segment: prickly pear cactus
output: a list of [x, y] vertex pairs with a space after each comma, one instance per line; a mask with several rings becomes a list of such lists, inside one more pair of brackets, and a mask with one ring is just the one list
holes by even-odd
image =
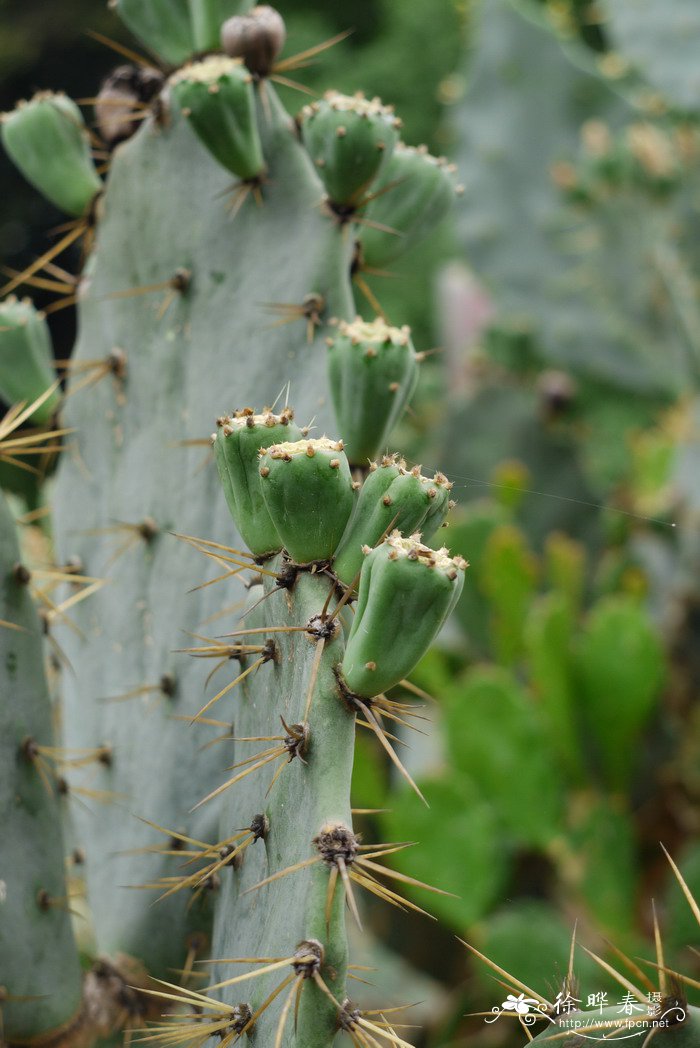
[[[192, 1039], [217, 1032], [232, 1042], [250, 1032], [260, 1044], [327, 1046], [340, 1029], [405, 1045], [390, 1027], [377, 1026], [348, 1001], [345, 905], [361, 920], [351, 883], [394, 903], [393, 872], [374, 861], [395, 848], [360, 844], [351, 824], [350, 787], [356, 722], [370, 729], [409, 781], [383, 722], [411, 717], [411, 706], [385, 695], [415, 666], [458, 598], [466, 563], [421, 543], [416, 527], [433, 536], [450, 508], [447, 479], [424, 477], [393, 456], [374, 464], [415, 389], [419, 359], [407, 330], [357, 318], [350, 278], [363, 265], [356, 238], [377, 179], [390, 162], [401, 122], [378, 100], [332, 92], [292, 121], [271, 86], [285, 32], [278, 12], [209, 0], [170, 4], [117, 2], [131, 30], [177, 70], [114, 71], [97, 99], [98, 126], [113, 150], [104, 188], [98, 182], [82, 117], [63, 96], [38, 96], [5, 118], [2, 137], [24, 175], [75, 219], [63, 245], [84, 235], [88, 258], [78, 287], [79, 333], [60, 419], [68, 440], [55, 487], [54, 534], [59, 563], [75, 564], [94, 585], [90, 601], [64, 599], [50, 636], [70, 670], [62, 679], [64, 742], [70, 752], [100, 754], [101, 760], [71, 764], [60, 778], [62, 799], [82, 852], [97, 960], [84, 987], [86, 999], [103, 982], [122, 1005], [117, 1024], [131, 1028], [164, 1010], [160, 1033], [166, 1042], [190, 1010], [204, 1011], [210, 1026], [193, 1017]], [[389, 246], [381, 237], [416, 241], [449, 206], [455, 187], [423, 151], [389, 193], [409, 185], [413, 204], [394, 208], [395, 229], [373, 220], [375, 255]], [[349, 445], [329, 436], [331, 400]], [[404, 609], [385, 638], [381, 627], [396, 598]], [[210, 963], [208, 987], [192, 980], [194, 962]], [[40, 378], [32, 373], [17, 394], [29, 397]], [[11, 286], [44, 269], [42, 259]], [[220, 29], [225, 54], [213, 53]]]

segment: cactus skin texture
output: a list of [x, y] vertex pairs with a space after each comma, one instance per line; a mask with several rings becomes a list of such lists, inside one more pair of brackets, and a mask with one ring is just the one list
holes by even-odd
[[0, 644], [2, 648], [0, 663], [2, 702], [0, 706], [0, 822], [2, 826], [0, 873], [0, 983], [6, 995], [2, 1005], [3, 1037], [8, 1043], [52, 1034], [77, 1022], [81, 1011], [81, 971], [68, 908], [59, 802], [55, 785], [45, 771], [41, 775], [34, 747], [53, 747], [53, 712], [43, 668], [43, 640], [41, 624], [28, 589], [28, 577], [21, 568], [14, 521], [4, 498], [0, 495]]

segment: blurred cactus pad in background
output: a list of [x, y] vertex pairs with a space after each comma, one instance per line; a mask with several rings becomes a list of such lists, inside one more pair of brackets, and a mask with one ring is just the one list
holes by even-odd
[[522, 1048], [531, 1041], [578, 1048], [600, 1041], [663, 1048], [700, 1047], [700, 250], [700, 11], [691, 0], [362, 0], [355, 5], [290, 0], [277, 10], [239, 0], [117, 0], [106, 7], [7, 0], [3, 54], [0, 352], [0, 748], [0, 1047], [87, 1048], [101, 1043], [189, 1048], [250, 1044], [251, 1048]]

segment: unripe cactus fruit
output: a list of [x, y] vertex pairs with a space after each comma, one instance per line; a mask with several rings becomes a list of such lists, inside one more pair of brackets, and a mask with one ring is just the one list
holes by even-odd
[[212, 55], [200, 61], [192, 63], [177, 71], [170, 79], [173, 100], [188, 119], [194, 131], [208, 150], [221, 164], [244, 182], [255, 180], [262, 174], [264, 167], [262, 148], [257, 126], [252, 78], [241, 60], [219, 55]]
[[395, 116], [391, 107], [384, 106], [378, 98], [366, 99], [362, 93], [350, 96], [329, 90], [323, 99], [305, 107], [302, 112], [302, 137], [328, 194], [331, 204], [351, 209], [360, 202], [361, 198], [390, 156], [397, 140], [400, 122]]
[[269, 5], [258, 5], [248, 15], [235, 15], [224, 23], [221, 30], [221, 44], [223, 49], [230, 57], [241, 58], [250, 72], [259, 77], [265, 77], [270, 73], [273, 63], [283, 48], [286, 38], [286, 29], [284, 21], [279, 12]]
[[408, 471], [404, 461], [394, 456], [387, 456], [379, 464], [372, 463], [369, 473], [360, 491], [356, 509], [334, 558], [334, 570], [339, 579], [347, 585], [352, 583], [363, 564], [363, 546], [373, 546], [382, 539], [389, 528], [409, 535], [420, 530], [427, 540], [444, 521], [449, 507], [449, 490], [451, 486], [442, 474], [437, 474], [433, 479], [423, 476], [419, 465]]
[[351, 464], [364, 465], [382, 451], [390, 434], [411, 398], [418, 378], [418, 357], [414, 349], [408, 327], [391, 327], [380, 317], [369, 323], [358, 316], [352, 323], [340, 322], [334, 335], [327, 340], [330, 384], [338, 424], [346, 439], [348, 457]]
[[362, 225], [358, 235], [364, 263], [371, 267], [381, 268], [392, 262], [415, 243], [431, 233], [437, 224], [448, 214], [456, 196], [463, 188], [456, 184], [455, 175], [456, 168], [444, 158], [431, 156], [425, 146], [411, 147], [399, 141], [373, 187], [373, 198], [362, 213], [368, 223]]
[[217, 466], [227, 504], [237, 528], [248, 547], [255, 556], [263, 557], [279, 550], [283, 544], [268, 511], [262, 494], [258, 460], [260, 450], [276, 444], [301, 440], [303, 432], [293, 422], [293, 412], [286, 407], [278, 416], [271, 411], [255, 414], [252, 409], [246, 408], [219, 419], [219, 428], [212, 438]]
[[[20, 300], [11, 295], [0, 304], [0, 394], [10, 403], [36, 401], [52, 384], [56, 377], [52, 365], [52, 347], [49, 331], [43, 313], [37, 311], [29, 299]], [[31, 418], [37, 423], [42, 424], [48, 421], [56, 409], [58, 402], [58, 396], [55, 392], [35, 410]]]
[[408, 675], [425, 653], [458, 600], [463, 584], [467, 563], [460, 557], [451, 558], [446, 549], [433, 550], [421, 543], [418, 536], [404, 537], [395, 531], [384, 543], [367, 553], [360, 580], [358, 601], [341, 668], [341, 676], [350, 692], [362, 698], [372, 698], [393, 687]]
[[29, 101], [19, 102], [14, 111], [2, 115], [2, 142], [8, 154], [27, 180], [58, 208], [76, 217], [83, 215], [102, 185], [92, 159], [87, 131], [80, 109], [71, 99], [62, 93], [40, 92]]
[[260, 454], [260, 471], [263, 495], [271, 518], [291, 559], [299, 565], [330, 559], [339, 543], [353, 508], [354, 492], [349, 466], [342, 443], [324, 438], [274, 444]]

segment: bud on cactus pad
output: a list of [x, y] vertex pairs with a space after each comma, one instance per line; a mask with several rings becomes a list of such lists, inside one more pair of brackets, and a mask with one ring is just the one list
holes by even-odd
[[261, 487], [270, 516], [290, 557], [295, 563], [303, 564], [330, 559], [337, 548], [353, 508], [354, 492], [348, 462], [341, 443], [325, 438], [275, 444], [260, 454]]
[[224, 51], [231, 57], [242, 58], [249, 71], [258, 77], [266, 77], [271, 71], [273, 64], [283, 47], [286, 39], [286, 28], [283, 18], [274, 8], [267, 5], [261, 5], [253, 8], [249, 15], [235, 15], [223, 24], [221, 31], [221, 44]]
[[138, 112], [138, 105], [151, 102], [163, 87], [164, 77], [158, 70], [147, 67], [131, 65], [123, 65], [116, 68], [104, 81], [95, 102], [95, 114], [97, 127], [100, 135], [107, 145], [112, 147], [129, 138], [139, 128], [141, 121]]
[[375, 546], [392, 526], [397, 531], [408, 534], [421, 530], [426, 541], [444, 521], [449, 507], [449, 491], [452, 486], [441, 473], [431, 479], [422, 475], [420, 465], [407, 470], [404, 461], [394, 456], [387, 456], [379, 464], [372, 463], [369, 474], [361, 489], [356, 509], [334, 559], [334, 571], [343, 583], [350, 585], [362, 567], [364, 546]]
[[199, 62], [192, 63], [177, 71], [170, 80], [174, 101], [189, 121], [194, 131], [213, 156], [225, 167], [243, 181], [253, 181], [261, 175], [264, 165], [262, 150], [256, 119], [254, 94], [251, 75], [240, 60], [220, 55], [212, 55]]
[[449, 212], [456, 195], [462, 190], [455, 182], [455, 167], [444, 158], [437, 158], [429, 154], [425, 146], [413, 147], [398, 143], [372, 189], [376, 194], [362, 214], [369, 221], [360, 229], [359, 236], [364, 264], [372, 267], [381, 268], [392, 262], [415, 243], [431, 233], [435, 227]]
[[414, 390], [418, 375], [418, 358], [413, 347], [408, 327], [390, 327], [380, 317], [369, 323], [358, 316], [352, 323], [341, 321], [335, 334], [327, 340], [330, 383], [337, 421], [347, 441], [349, 461], [353, 464], [365, 464], [381, 451], [395, 425], [400, 418]]
[[228, 507], [238, 530], [252, 553], [261, 557], [281, 549], [282, 542], [268, 512], [262, 492], [258, 458], [260, 450], [281, 442], [301, 440], [302, 432], [293, 422], [293, 412], [287, 408], [278, 415], [269, 410], [257, 415], [249, 407], [219, 419], [219, 427], [212, 439], [218, 469]]
[[69, 214], [77, 217], [82, 215], [102, 186], [92, 159], [87, 131], [81, 112], [76, 104], [63, 93], [40, 92], [29, 101], [19, 102], [15, 110], [2, 116], [2, 142], [10, 157], [26, 179], [57, 207]]
[[[19, 300], [11, 295], [0, 304], [0, 393], [9, 403], [36, 401], [56, 379], [52, 364], [52, 349], [49, 331], [43, 313], [37, 311], [29, 299]], [[34, 421], [40, 424], [46, 423], [57, 407], [58, 397], [55, 393], [36, 409], [32, 417]]]
[[363, 698], [372, 698], [393, 687], [406, 677], [425, 653], [458, 600], [463, 584], [467, 563], [460, 557], [451, 558], [446, 549], [433, 550], [421, 543], [418, 535], [405, 538], [395, 531], [384, 543], [367, 553], [360, 580], [357, 607], [341, 668], [342, 677], [350, 692]]
[[378, 98], [368, 100], [360, 93], [350, 97], [331, 90], [319, 101], [305, 107], [302, 113], [302, 137], [328, 194], [331, 204], [350, 209], [356, 206], [391, 154], [398, 136], [399, 120], [395, 116], [391, 107], [384, 106]]

